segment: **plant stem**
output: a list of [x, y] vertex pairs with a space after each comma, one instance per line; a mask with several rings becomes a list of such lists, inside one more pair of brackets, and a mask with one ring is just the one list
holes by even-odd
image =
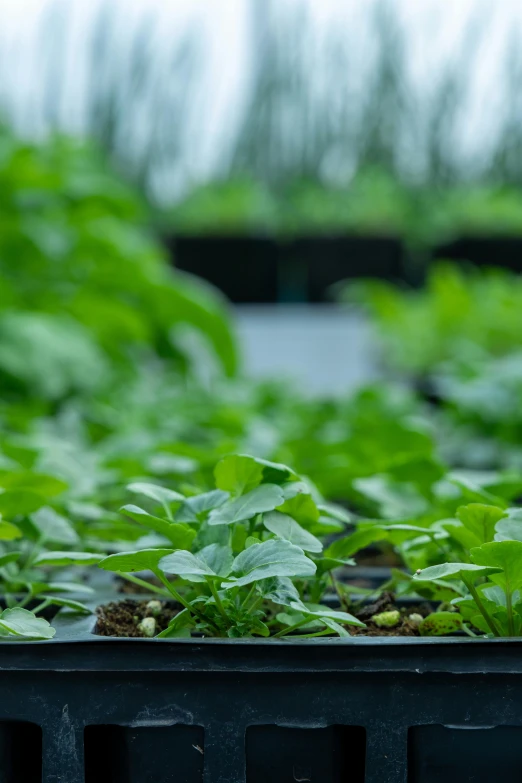
[[120, 572], [116, 572], [117, 576], [130, 582], [145, 588], [149, 591], [156, 593], [166, 598], [170, 598], [171, 593], [156, 585], [150, 583], [144, 580], [129, 573]]
[[228, 617], [224, 609], [223, 605], [219, 596], [217, 588], [213, 579], [206, 579], [209, 586], [215, 601], [218, 610], [225, 621], [227, 625], [230, 625]]
[[514, 627], [513, 613], [512, 606], [512, 595], [511, 591], [507, 586], [506, 593], [506, 605], [508, 624], [508, 633], [510, 637], [515, 636]]
[[46, 599], [40, 604], [32, 610], [35, 615], [39, 613], [38, 612], [42, 611], [50, 605], [51, 605], [52, 601], [50, 599]]
[[494, 621], [490, 616], [485, 608], [480, 596], [471, 579], [468, 581], [463, 577], [464, 583], [469, 590], [480, 612], [493, 634], [498, 637], [502, 635], [499, 631]]
[[253, 613], [263, 601], [263, 596], [259, 596], [251, 605], [248, 609], [249, 613]]
[[284, 636], [305, 625], [311, 622], [309, 617], [303, 619], [291, 626], [285, 628], [274, 634], [274, 638], [276, 637], [280, 637]]
[[220, 630], [217, 626], [211, 619], [206, 617], [200, 610], [193, 606], [181, 596], [166, 578], [160, 570], [153, 570], [153, 572], [157, 577], [166, 587], [170, 594], [183, 606], [192, 614], [197, 616], [201, 620], [214, 626], [215, 630]]
[[332, 571], [328, 571], [329, 575], [332, 585], [339, 600], [341, 608], [348, 609], [348, 607], [343, 596], [342, 595], [339, 590], [337, 582]]
[[463, 623], [462, 628], [463, 631], [469, 636], [473, 638], [478, 638], [478, 635], [474, 633], [470, 627], [467, 624]]
[[241, 607], [242, 610], [245, 610], [253, 595], [255, 591], [256, 587], [256, 583], [254, 582], [251, 587], [244, 601], [242, 602]]

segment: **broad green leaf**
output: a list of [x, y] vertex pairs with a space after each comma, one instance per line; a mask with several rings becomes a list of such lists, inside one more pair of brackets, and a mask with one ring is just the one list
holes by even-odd
[[473, 503], [458, 508], [456, 514], [457, 517], [465, 528], [472, 534], [475, 540], [474, 546], [479, 546], [484, 543], [493, 541], [496, 523], [506, 514], [504, 510], [495, 506], [490, 506], [483, 504]]
[[329, 517], [349, 525], [352, 521], [352, 518], [349, 512], [339, 505], [334, 503], [326, 503], [322, 503], [317, 505], [320, 512], [325, 516]]
[[147, 549], [138, 551], [121, 553], [110, 555], [99, 562], [98, 567], [108, 571], [128, 573], [127, 572], [151, 570], [157, 570], [160, 560], [166, 556], [172, 553], [172, 549]]
[[31, 582], [30, 587], [31, 591], [34, 595], [48, 592], [69, 593], [79, 593], [88, 595], [92, 595], [95, 592], [93, 588], [85, 584], [78, 582], [73, 582], [51, 581], [52, 582], [40, 583]]
[[179, 523], [172, 523], [159, 517], [150, 514], [143, 509], [133, 505], [126, 505], [119, 510], [124, 513], [142, 525], [165, 537], [172, 543], [173, 547], [182, 549], [189, 548], [197, 532], [187, 525]]
[[5, 491], [0, 493], [0, 514], [5, 517], [12, 518], [17, 516], [30, 514], [45, 505], [46, 501], [45, 497], [32, 491], [24, 489], [14, 489]]
[[39, 597], [45, 600], [49, 600], [52, 604], [60, 607], [69, 608], [84, 615], [88, 615], [94, 613], [85, 604], [71, 599], [62, 598], [51, 595], [45, 595], [41, 594]]
[[0, 486], [7, 490], [23, 490], [35, 493], [48, 499], [56, 496], [67, 490], [67, 484], [63, 481], [55, 477], [44, 474], [36, 473], [28, 470], [26, 471], [12, 471], [0, 474]]
[[209, 525], [207, 519], [201, 524], [193, 543], [192, 549], [197, 552], [205, 547], [215, 543], [224, 546], [229, 546], [231, 538], [231, 531], [235, 531], [242, 526], [237, 525], [232, 528], [228, 526], [213, 526]]
[[260, 485], [263, 479], [263, 468], [254, 458], [244, 455], [229, 455], [220, 460], [215, 467], [214, 474], [216, 482], [216, 487], [221, 490], [229, 492], [235, 495], [241, 495], [247, 493]]
[[0, 519], [0, 540], [8, 541], [17, 539], [22, 537], [22, 533], [19, 528], [15, 525], [9, 522]]
[[380, 516], [386, 519], [391, 519], [403, 517], [413, 517], [422, 515], [427, 509], [428, 505], [426, 500], [414, 484], [407, 482], [399, 482], [385, 475], [376, 475], [370, 477], [355, 479], [353, 483], [354, 488], [378, 507]]
[[314, 562], [316, 563], [318, 576], [341, 567], [351, 566], [355, 566], [356, 564], [355, 560], [348, 558], [342, 559], [327, 557], [321, 557], [319, 558], [315, 558]]
[[321, 515], [316, 523], [309, 525], [310, 532], [312, 532], [321, 537], [345, 532], [345, 524], [337, 520], [330, 516]]
[[303, 528], [293, 519], [289, 516], [277, 511], [263, 514], [263, 524], [268, 530], [280, 538], [289, 541], [298, 546], [305, 551], [316, 553], [322, 552], [323, 547], [322, 543], [314, 536]]
[[84, 552], [71, 552], [47, 551], [39, 554], [33, 563], [38, 566], [57, 566], [80, 565], [92, 565], [97, 563], [103, 559], [103, 555]]
[[189, 581], [202, 582], [209, 578], [224, 578], [230, 573], [233, 561], [233, 555], [230, 547], [212, 544], [199, 551], [196, 555], [186, 551], [180, 550], [169, 554], [162, 559], [159, 566], [165, 573], [177, 574], [182, 578]]
[[512, 594], [516, 590], [522, 588], [522, 541], [501, 541], [487, 543], [471, 550], [471, 559], [479, 566], [497, 567], [502, 573], [492, 573], [490, 577], [491, 581], [503, 587], [507, 592]]
[[257, 487], [246, 494], [234, 499], [229, 500], [218, 508], [211, 511], [208, 521], [210, 525], [228, 525], [247, 520], [259, 513], [271, 511], [282, 504], [284, 499], [282, 490], [278, 485], [270, 484], [264, 484]]
[[286, 499], [284, 503], [277, 507], [279, 511], [288, 515], [294, 519], [300, 524], [306, 527], [312, 526], [318, 522], [320, 515], [319, 510], [312, 496], [309, 492], [299, 492], [291, 497]]
[[21, 640], [25, 639], [38, 640], [52, 639], [57, 631], [43, 618], [37, 617], [31, 612], [22, 608], [17, 607], [4, 610], [0, 615], [0, 640]]
[[430, 581], [448, 578], [463, 579], [474, 579], [481, 577], [499, 573], [502, 568], [491, 565], [486, 565], [459, 563], [446, 563], [426, 568], [415, 574], [413, 579], [420, 581]]
[[362, 627], [366, 627], [364, 622], [361, 621], [352, 615], [346, 612], [336, 610], [332, 610], [320, 604], [315, 604], [312, 606], [300, 602], [296, 602], [290, 606], [296, 611], [299, 612], [306, 616], [323, 619], [326, 618], [342, 623]]
[[179, 493], [164, 487], [150, 483], [140, 482], [134, 482], [128, 485], [127, 484], [127, 489], [132, 492], [146, 497], [155, 501], [163, 505], [175, 502], [183, 502], [186, 500], [184, 496]]
[[256, 587], [257, 591], [267, 600], [279, 605], [290, 606], [294, 603], [300, 601], [299, 592], [289, 577], [272, 577], [270, 578], [261, 580], [257, 582]]
[[176, 522], [184, 522], [189, 523], [198, 522], [204, 517], [205, 513], [221, 506], [229, 497], [229, 493], [218, 489], [188, 498], [187, 497], [181, 506], [175, 513], [174, 518]]
[[381, 525], [372, 525], [372, 526], [360, 529], [351, 534], [336, 540], [325, 550], [325, 556], [331, 557], [335, 559], [342, 559], [347, 558], [355, 554], [362, 549], [377, 541], [385, 540], [388, 534]]
[[448, 480], [460, 489], [467, 500], [475, 503], [491, 505], [496, 507], [505, 508], [507, 505], [503, 499], [485, 489], [480, 483], [480, 475], [473, 476], [460, 471], [455, 471], [447, 475]]
[[279, 484], [290, 481], [297, 480], [298, 478], [297, 474], [287, 465], [266, 460], [258, 457], [253, 457], [256, 463], [262, 466], [263, 470], [263, 482]]
[[222, 584], [224, 589], [245, 585], [258, 580], [278, 576], [306, 577], [315, 575], [316, 565], [304, 553], [300, 548], [283, 539], [271, 539], [260, 544], [252, 546], [241, 553], [234, 559], [232, 570], [234, 578]]
[[432, 613], [421, 621], [418, 627], [421, 636], [443, 636], [458, 631], [462, 628], [462, 617], [458, 612], [443, 611]]
[[514, 540], [522, 541], [522, 509], [507, 509], [507, 517], [499, 520], [496, 525], [495, 541]]
[[46, 506], [33, 513], [30, 518], [31, 522], [43, 538], [44, 540], [63, 544], [73, 545], [79, 542], [79, 537], [72, 525], [66, 518], [59, 514], [51, 508]]
[[12, 562], [16, 562], [20, 557], [22, 553], [20, 552], [10, 552], [0, 555], [0, 568]]

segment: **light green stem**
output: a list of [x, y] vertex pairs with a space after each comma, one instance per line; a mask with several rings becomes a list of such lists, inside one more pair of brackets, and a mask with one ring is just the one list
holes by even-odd
[[256, 587], [256, 583], [254, 582], [251, 587], [245, 599], [244, 600], [241, 605], [241, 610], [245, 610], [249, 603], [255, 591]]
[[468, 581], [463, 576], [463, 581], [469, 590], [480, 612], [493, 634], [498, 637], [502, 636], [497, 627], [493, 619], [488, 613], [482, 601], [480, 596], [471, 579]]
[[148, 591], [156, 593], [166, 598], [170, 598], [171, 593], [156, 585], [150, 583], [132, 574], [128, 573], [120, 572], [116, 572], [117, 576], [132, 583], [147, 589]]
[[281, 630], [274, 635], [274, 639], [276, 637], [281, 637], [287, 635], [302, 626], [310, 623], [310, 618], [305, 618], [291, 626]]
[[217, 588], [213, 579], [207, 579], [207, 583], [208, 583], [212, 594], [219, 612], [225, 621], [228, 626], [229, 624], [229, 619], [224, 608], [220, 598], [218, 592]]

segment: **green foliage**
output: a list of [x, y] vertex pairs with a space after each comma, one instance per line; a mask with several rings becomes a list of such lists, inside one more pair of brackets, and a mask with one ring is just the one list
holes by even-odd
[[163, 356], [181, 371], [190, 357], [183, 355], [177, 334], [188, 327], [201, 335], [215, 353], [227, 374], [236, 372], [235, 346], [223, 306], [217, 294], [172, 271], [162, 250], [145, 228], [146, 211], [133, 191], [109, 171], [96, 149], [59, 137], [38, 146], [20, 142], [6, 130], [0, 130], [0, 273], [3, 281], [0, 296], [0, 381], [9, 394], [57, 400], [74, 393], [91, 394], [109, 386], [116, 373], [131, 372], [137, 356]]

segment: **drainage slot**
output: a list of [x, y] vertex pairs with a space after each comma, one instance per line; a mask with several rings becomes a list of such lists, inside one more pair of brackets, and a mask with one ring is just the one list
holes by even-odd
[[203, 768], [204, 732], [202, 727], [179, 725], [135, 728], [115, 725], [86, 726], [84, 735], [85, 765], [85, 783], [171, 783], [203, 783]]
[[40, 726], [29, 722], [19, 721], [0, 721], [0, 783], [42, 783], [42, 730]]
[[336, 725], [317, 729], [280, 727], [273, 724], [247, 727], [246, 738], [247, 783], [331, 783], [364, 783], [366, 734], [364, 728]]
[[468, 728], [450, 728], [440, 725], [429, 725], [410, 728], [408, 738], [408, 763], [409, 768], [408, 783], [492, 783], [496, 781], [504, 783], [522, 783], [522, 727]]

